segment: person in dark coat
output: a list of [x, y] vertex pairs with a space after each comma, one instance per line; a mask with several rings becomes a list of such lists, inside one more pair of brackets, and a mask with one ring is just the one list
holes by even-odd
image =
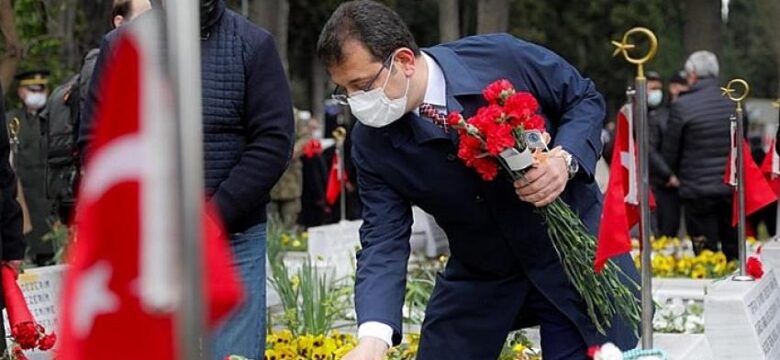
[[[0, 264], [9, 264], [18, 272], [21, 267], [26, 247], [22, 233], [22, 225], [23, 221], [21, 208], [16, 199], [17, 183], [14, 172], [9, 162], [10, 146], [8, 141], [0, 141], [0, 192], [0, 237]], [[7, 139], [8, 137], [2, 89], [0, 87], [0, 139]], [[0, 348], [0, 355], [6, 351], [6, 340], [5, 327], [0, 327]], [[0, 285], [0, 309], [4, 308], [1, 283]], [[2, 313], [0, 313], [0, 321], [2, 321]]]
[[[270, 199], [270, 191], [287, 167], [292, 154], [294, 138], [293, 106], [286, 74], [271, 34], [226, 7], [224, 0], [200, 0], [201, 25], [200, 29], [205, 192], [208, 200], [219, 212], [230, 237], [230, 243], [236, 268], [243, 281], [245, 302], [212, 334], [212, 359], [222, 360], [229, 355], [237, 355], [252, 359], [263, 359], [266, 332], [265, 321], [265, 293], [266, 207]], [[88, 158], [92, 115], [100, 100], [99, 83], [106, 59], [110, 58], [112, 42], [124, 27], [107, 34], [103, 42], [82, 115], [79, 143]]]
[[[598, 231], [602, 197], [593, 177], [601, 149], [600, 133], [606, 105], [594, 84], [559, 56], [549, 50], [505, 34], [474, 36], [420, 50], [399, 15], [381, 3], [363, 0], [343, 3], [335, 10], [320, 34], [317, 51], [333, 81], [342, 88], [335, 94], [349, 105], [358, 122], [352, 130], [352, 155], [357, 171], [358, 192], [363, 205], [363, 222], [360, 231], [361, 249], [357, 258], [355, 295], [359, 344], [344, 360], [383, 359], [389, 347], [399, 343], [402, 337], [402, 309], [410, 246], [412, 203], [432, 215], [448, 237], [452, 254], [443, 273], [438, 276], [422, 327], [417, 359], [497, 359], [510, 330], [539, 324], [545, 360], [587, 360], [587, 347], [609, 341], [624, 349], [636, 347], [637, 338], [624, 319], [614, 318], [605, 335], [598, 333], [588, 316], [582, 299], [569, 280], [547, 234], [546, 226], [536, 209], [560, 197], [569, 204], [591, 231]], [[488, 183], [457, 158], [457, 131], [440, 129], [430, 118], [417, 114], [423, 103], [441, 112], [460, 112], [467, 117], [486, 104], [481, 91], [497, 79], [508, 79], [519, 91], [528, 91], [537, 98], [554, 146], [561, 146], [570, 156], [551, 158], [526, 174], [531, 183], [509, 181], [503, 175]], [[629, 255], [617, 256], [614, 263], [635, 280], [638, 275]]]
[[697, 252], [707, 248], [713, 251], [722, 250], [729, 260], [737, 258], [736, 229], [731, 226], [732, 216], [732, 190], [723, 181], [730, 145], [730, 117], [735, 111], [735, 104], [721, 94], [719, 76], [719, 64], [716, 56], [708, 51], [697, 51], [690, 55], [685, 65], [685, 69], [690, 89], [680, 94], [679, 100], [672, 104], [668, 127], [663, 139], [662, 154], [672, 172], [678, 176], [680, 184], [679, 193], [684, 208], [686, 227]]
[[49, 72], [45, 70], [33, 70], [17, 74], [15, 79], [18, 83], [17, 94], [22, 101], [22, 107], [8, 112], [6, 116], [13, 142], [18, 144], [18, 148], [14, 156], [14, 165], [20, 180], [29, 215], [27, 220], [32, 227], [31, 231], [25, 235], [25, 242], [31, 246], [29, 255], [32, 262], [40, 266], [50, 264], [54, 256], [53, 244], [49, 241], [44, 241], [43, 237], [51, 230], [51, 226], [54, 222], [54, 201], [47, 196], [46, 189], [46, 171], [47, 157], [45, 151], [45, 135], [46, 123], [41, 114], [46, 104], [49, 92], [48, 83]]
[[668, 105], [664, 101], [664, 86], [659, 74], [650, 70], [647, 74], [648, 100], [648, 117], [650, 152], [649, 150], [650, 168], [650, 180], [657, 204], [654, 214], [654, 232], [656, 236], [676, 237], [678, 234], [681, 215], [681, 208], [678, 194], [679, 180], [671, 170], [661, 154], [662, 141], [668, 125], [669, 111]]

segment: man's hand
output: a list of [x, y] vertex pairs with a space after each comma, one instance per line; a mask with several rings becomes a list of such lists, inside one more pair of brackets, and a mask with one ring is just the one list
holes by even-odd
[[564, 191], [569, 176], [566, 161], [562, 156], [550, 156], [545, 160], [535, 165], [532, 169], [527, 172], [523, 178], [514, 182], [515, 189], [520, 200], [531, 203], [537, 207], [542, 207], [551, 203]]
[[8, 265], [15, 270], [16, 278], [18, 278], [19, 272], [20, 274], [22, 268], [23, 262], [22, 260], [11, 260], [9, 261], [3, 261], [2, 264], [4, 265]]
[[384, 360], [388, 351], [388, 345], [383, 341], [381, 339], [370, 336], [365, 336], [359, 340], [359, 344], [342, 359], [345, 360]]
[[674, 175], [671, 175], [666, 185], [666, 187], [674, 188], [678, 188], [680, 186], [680, 182], [678, 178]]

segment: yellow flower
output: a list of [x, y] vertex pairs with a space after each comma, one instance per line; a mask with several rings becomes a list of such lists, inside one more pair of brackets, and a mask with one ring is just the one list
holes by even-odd
[[526, 349], [526, 347], [522, 344], [518, 344], [520, 343], [513, 345], [512, 349], [515, 354], [522, 354]]
[[300, 248], [302, 244], [300, 240], [296, 239], [292, 241], [292, 244], [291, 244], [294, 249], [296, 249]]
[[692, 265], [693, 267], [693, 262], [691, 257], [685, 256], [678, 260], [675, 266], [675, 271], [676, 269], [677, 274], [687, 276], [691, 271]]
[[290, 241], [290, 237], [289, 235], [285, 233], [286, 234], [282, 234], [280, 238], [282, 245], [287, 245]]
[[721, 265], [725, 268], [727, 261], [725, 254], [722, 252], [717, 252], [713, 257], [713, 262], [717, 265]]
[[294, 291], [297, 291], [300, 285], [300, 277], [296, 274], [291, 277], [290, 280], [291, 285]]
[[696, 266], [691, 272], [691, 278], [697, 279], [701, 279], [705, 278], [707, 272], [705, 268], [702, 266]]

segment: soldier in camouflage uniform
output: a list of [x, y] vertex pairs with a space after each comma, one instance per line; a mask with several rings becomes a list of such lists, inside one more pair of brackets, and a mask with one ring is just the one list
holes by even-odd
[[29, 220], [32, 225], [32, 231], [24, 236], [29, 247], [31, 260], [38, 265], [46, 265], [52, 260], [54, 253], [52, 243], [43, 241], [43, 236], [49, 232], [50, 228], [53, 205], [52, 201], [47, 197], [45, 181], [46, 177], [45, 124], [39, 114], [46, 104], [48, 93], [48, 71], [31, 71], [18, 74], [15, 78], [18, 82], [18, 95], [24, 104], [22, 108], [10, 111], [5, 115], [9, 126], [9, 134], [19, 142], [17, 152], [14, 156], [14, 162], [21, 184], [29, 211]]
[[271, 200], [268, 206], [269, 219], [276, 219], [281, 220], [282, 229], [287, 232], [297, 232], [297, 227], [298, 217], [301, 211], [301, 197], [303, 189], [302, 152], [303, 146], [308, 142], [311, 137], [307, 129], [306, 122], [310, 119], [311, 115], [308, 111], [303, 111], [295, 110], [296, 136], [292, 158], [289, 166], [278, 182], [272, 189], [270, 194]]

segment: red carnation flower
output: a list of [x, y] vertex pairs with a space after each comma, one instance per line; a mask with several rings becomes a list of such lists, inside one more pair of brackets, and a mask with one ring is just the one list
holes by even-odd
[[52, 333], [47, 335], [46, 335], [40, 339], [38, 346], [39, 350], [46, 351], [52, 349], [56, 343], [57, 338], [56, 334]]
[[23, 349], [32, 349], [36, 347], [39, 338], [39, 334], [38, 327], [32, 322], [25, 322], [14, 325], [11, 330], [12, 335], [16, 343]]
[[519, 92], [507, 98], [504, 107], [505, 112], [514, 126], [519, 126], [522, 122], [536, 114], [538, 110], [538, 103], [534, 96], [527, 92]]
[[473, 166], [478, 173], [479, 173], [483, 180], [487, 181], [491, 181], [497, 176], [498, 170], [498, 165], [493, 159], [488, 157], [482, 158], [476, 158], [473, 163]]
[[749, 275], [756, 279], [760, 279], [764, 273], [762, 263], [758, 257], [754, 256], [750, 256], [747, 261], [746, 268], [748, 275]]
[[522, 125], [525, 130], [536, 130], [545, 131], [545, 121], [543, 117], [539, 114], [535, 114], [535, 115], [527, 119]]
[[486, 87], [483, 91], [483, 96], [490, 104], [494, 104], [498, 103], [507, 97], [514, 93], [514, 89], [512, 85], [509, 81], [505, 79], [501, 79], [492, 83]]
[[468, 123], [474, 125], [482, 135], [493, 132], [500, 123], [503, 115], [503, 109], [498, 105], [494, 104], [478, 109], [477, 114], [470, 118], [469, 117]]
[[13, 348], [13, 358], [17, 360], [26, 360], [28, 359], [24, 353], [22, 348], [18, 345]]
[[448, 114], [447, 118], [447, 122], [448, 126], [457, 127], [463, 124], [461, 124], [464, 120], [462, 116], [459, 112], [452, 112]]
[[461, 136], [460, 139], [458, 152], [458, 156], [463, 160], [470, 166], [473, 162], [475, 158], [483, 153], [482, 144], [479, 139], [471, 136]]
[[514, 146], [516, 142], [512, 132], [513, 130], [509, 124], [500, 124], [486, 134], [487, 151], [491, 154], [495, 156], [499, 154], [503, 151]]

